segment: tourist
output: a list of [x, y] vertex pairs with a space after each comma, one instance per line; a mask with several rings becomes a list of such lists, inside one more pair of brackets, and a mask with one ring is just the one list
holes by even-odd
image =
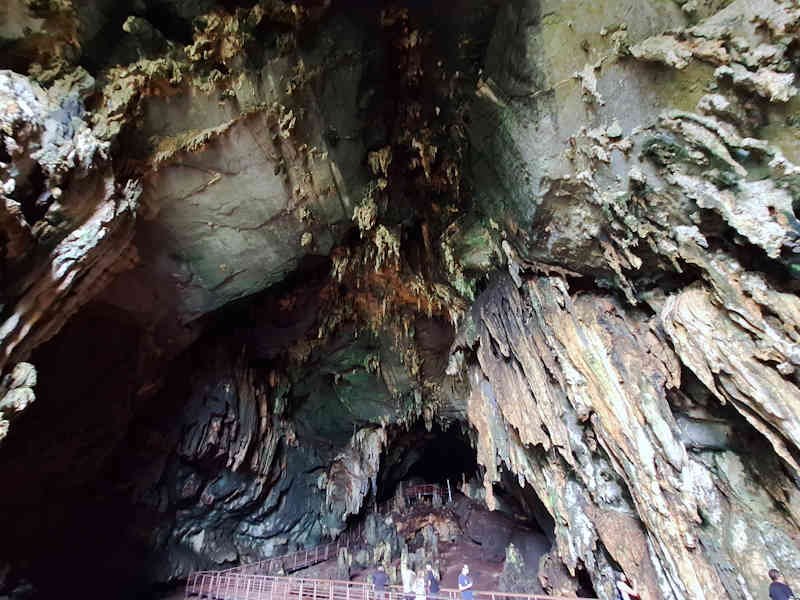
[[426, 566], [426, 577], [427, 591], [429, 595], [434, 596], [438, 595], [440, 590], [440, 585], [435, 573], [432, 568], [432, 566], [429, 562]]
[[372, 582], [376, 597], [381, 599], [385, 597], [384, 593], [388, 582], [388, 577], [384, 569], [383, 565], [378, 565], [372, 577]]
[[769, 588], [769, 596], [771, 600], [790, 600], [795, 598], [795, 597], [791, 589], [784, 581], [782, 575], [778, 570], [773, 568], [768, 571], [768, 574], [771, 580]]
[[401, 558], [401, 573], [402, 585], [404, 596], [404, 600], [414, 600], [413, 592], [415, 580], [414, 571], [410, 569]]
[[620, 573], [617, 583], [617, 588], [619, 600], [641, 600], [641, 597], [637, 591], [634, 584], [628, 578], [624, 573]]
[[469, 567], [465, 564], [462, 569], [461, 573], [458, 578], [458, 588], [461, 593], [462, 600], [473, 600], [473, 581], [470, 575]]
[[415, 595], [415, 600], [426, 600], [426, 580], [424, 572], [420, 569], [415, 575], [414, 589]]

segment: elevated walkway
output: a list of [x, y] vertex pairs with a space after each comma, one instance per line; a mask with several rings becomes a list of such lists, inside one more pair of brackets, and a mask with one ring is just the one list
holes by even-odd
[[[375, 591], [370, 583], [280, 576], [250, 575], [217, 571], [192, 573], [187, 583], [185, 598], [199, 598], [205, 600], [460, 600], [460, 591], [443, 587], [437, 595], [429, 594], [424, 597], [417, 597], [413, 594], [406, 594], [395, 586], [385, 591]], [[595, 600], [593, 599], [492, 591], [474, 591], [474, 600]]]

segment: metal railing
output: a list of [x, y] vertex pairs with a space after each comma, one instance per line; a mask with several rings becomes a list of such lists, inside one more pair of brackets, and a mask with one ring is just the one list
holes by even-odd
[[[189, 581], [201, 574], [208, 582], [211, 575], [223, 576], [245, 575], [250, 576], [271, 576], [286, 575], [314, 565], [337, 557], [339, 549], [343, 547], [349, 547], [363, 538], [364, 528], [364, 523], [362, 522], [340, 535], [334, 541], [311, 548], [218, 571], [206, 571], [194, 573], [189, 576]], [[408, 500], [419, 499], [429, 496], [443, 498], [444, 488], [439, 484], [420, 484], [402, 489], [403, 496]], [[383, 514], [391, 511], [395, 501], [391, 499], [376, 507], [376, 513]]]
[[[348, 547], [356, 541], [360, 541], [363, 535], [363, 522], [339, 536], [335, 541], [304, 550], [234, 567], [219, 572], [233, 574], [271, 575], [288, 574], [337, 557], [339, 547]], [[419, 499], [426, 496], [437, 496], [442, 497], [444, 487], [439, 484], [420, 484], [403, 489], [404, 496], [408, 499]], [[376, 512], [383, 514], [390, 511], [394, 501], [390, 499], [376, 508]]]
[[226, 574], [269, 575], [286, 574], [300, 570], [337, 557], [340, 547], [348, 547], [363, 536], [363, 523], [359, 523], [357, 526], [339, 536], [336, 541], [317, 546], [307, 550], [302, 550], [292, 553], [226, 569], [218, 572]]
[[[438, 594], [427, 594], [420, 598], [413, 593], [406, 593], [393, 587], [386, 590], [375, 590], [371, 584], [360, 582], [260, 575], [247, 575], [239, 573], [213, 572], [208, 571], [193, 573], [187, 582], [185, 599], [194, 598], [213, 600], [424, 600], [460, 600], [460, 592], [454, 589], [442, 588]], [[567, 600], [566, 597], [494, 591], [474, 591], [474, 600]], [[595, 600], [593, 599], [572, 597], [568, 600]]]

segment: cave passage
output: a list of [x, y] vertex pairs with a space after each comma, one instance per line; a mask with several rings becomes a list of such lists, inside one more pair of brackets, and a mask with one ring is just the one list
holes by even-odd
[[[387, 443], [382, 454], [376, 493], [366, 499], [361, 515], [352, 521], [367, 523], [366, 517], [375, 509], [384, 510], [396, 493], [401, 484], [404, 488], [423, 483], [451, 484], [452, 500], [446, 495], [442, 507], [428, 500], [406, 503], [397, 508], [393, 520], [378, 519], [378, 529], [394, 522], [398, 533], [381, 529], [375, 538], [395, 543], [397, 534], [406, 543], [411, 569], [421, 568], [432, 556], [430, 536], [436, 535], [438, 543], [434, 562], [445, 587], [455, 587], [462, 564], [469, 564], [481, 589], [502, 589], [509, 591], [541, 593], [540, 570], [547, 577], [546, 557], [554, 548], [555, 524], [535, 490], [505, 469], [500, 468], [500, 479], [493, 485], [494, 505], [491, 510], [486, 506], [483, 482], [484, 469], [478, 464], [476, 450], [469, 430], [464, 424], [456, 423], [446, 427], [436, 422], [429, 430], [421, 420], [409, 428], [397, 426], [389, 429]], [[367, 560], [357, 559], [349, 576], [368, 576], [373, 565]], [[581, 593], [593, 595], [591, 584], [579, 564], [577, 578]], [[428, 534], [423, 533], [426, 527], [433, 527]]]
[[377, 501], [382, 502], [390, 498], [395, 492], [399, 483], [439, 483], [444, 484], [449, 480], [453, 490], [457, 489], [463, 481], [473, 478], [478, 470], [476, 452], [465, 434], [455, 425], [445, 428], [436, 423], [429, 432], [421, 421], [409, 430], [395, 433], [383, 455], [378, 480]]

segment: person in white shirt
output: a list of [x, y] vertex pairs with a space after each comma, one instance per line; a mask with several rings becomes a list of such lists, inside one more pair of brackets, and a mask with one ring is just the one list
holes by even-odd
[[414, 572], [406, 563], [402, 558], [401, 561], [401, 574], [402, 586], [404, 594], [404, 600], [414, 600], [414, 590], [415, 576]]
[[624, 573], [620, 573], [617, 583], [617, 588], [619, 600], [641, 600], [641, 597], [636, 589], [635, 584], [629, 580]]
[[416, 572], [415, 576], [414, 585], [415, 600], [426, 600], [426, 580], [424, 572], [421, 569]]

